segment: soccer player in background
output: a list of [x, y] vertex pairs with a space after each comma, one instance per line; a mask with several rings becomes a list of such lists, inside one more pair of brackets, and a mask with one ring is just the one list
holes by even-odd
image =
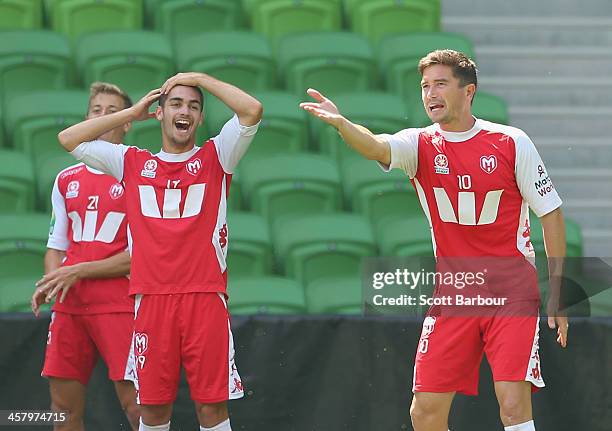
[[[201, 430], [231, 431], [226, 400], [243, 397], [242, 385], [234, 360], [234, 349], [226, 300], [227, 271], [226, 262], [228, 231], [226, 224], [226, 204], [232, 174], [256, 133], [262, 114], [262, 106], [258, 101], [238, 88], [202, 73], [179, 73], [165, 82], [161, 88], [150, 92], [131, 108], [107, 116], [86, 120], [59, 133], [60, 143], [78, 159], [113, 176], [124, 184], [133, 243], [132, 249], [130, 293], [136, 295], [135, 339], [133, 347], [137, 365], [138, 395], [141, 408], [140, 431], [169, 430], [172, 410], [180, 379], [180, 365], [184, 367]], [[161, 123], [162, 150], [154, 155], [147, 151], [94, 139], [108, 131], [129, 123], [154, 117]], [[223, 127], [218, 135], [199, 146], [195, 146], [196, 130], [204, 120], [202, 88], [226, 104], [235, 114]], [[159, 98], [159, 106], [154, 113], [149, 113], [149, 106]]]
[[[127, 251], [128, 241], [126, 206], [123, 186], [110, 176], [80, 163], [62, 170], [55, 179], [52, 194], [53, 215], [45, 260], [45, 275], [38, 283], [32, 298], [32, 310], [38, 317], [40, 305], [56, 297], [49, 329], [43, 375], [49, 379], [52, 409], [68, 412], [68, 423], [56, 427], [63, 430], [83, 430], [86, 387], [98, 357], [102, 356], [122, 407], [133, 430], [138, 428], [139, 413], [134, 385], [135, 368], [128, 365], [133, 329], [134, 300], [128, 296], [130, 257]], [[132, 103], [128, 95], [115, 85], [98, 82], [91, 85], [87, 119], [105, 116], [130, 107]], [[99, 134], [99, 138], [116, 145], [121, 143], [130, 127], [128, 123]]]
[[[462, 53], [450, 50], [438, 50], [430, 53], [419, 62], [423, 105], [433, 125], [419, 129], [406, 129], [393, 134], [375, 134], [343, 117], [333, 102], [315, 90], [309, 88], [308, 93], [316, 102], [301, 103], [301, 107], [316, 117], [336, 128], [347, 143], [366, 158], [377, 161], [385, 172], [395, 168], [402, 169], [411, 180], [432, 229], [432, 240], [437, 258], [472, 257], [515, 257], [523, 261], [535, 256], [529, 238], [528, 216], [530, 207], [541, 220], [552, 283], [561, 276], [561, 260], [565, 255], [565, 228], [560, 207], [561, 201], [553, 187], [541, 186], [548, 177], [543, 163], [533, 143], [522, 130], [477, 119], [470, 113], [477, 86], [476, 64]], [[415, 431], [447, 431], [451, 403], [456, 392], [477, 395], [479, 366], [484, 351], [491, 366], [502, 421], [507, 431], [534, 431], [535, 427], [532, 417], [531, 391], [544, 386], [540, 371], [538, 350], [539, 300], [538, 293], [532, 312], [506, 318], [486, 316], [456, 317], [428, 315], [425, 319], [415, 363], [411, 417]], [[558, 314], [558, 295], [551, 295], [547, 305], [549, 327], [557, 327], [558, 343], [566, 347], [568, 325], [567, 318]]]

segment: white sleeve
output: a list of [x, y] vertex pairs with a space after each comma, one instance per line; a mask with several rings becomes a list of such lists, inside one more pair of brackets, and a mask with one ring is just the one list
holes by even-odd
[[240, 124], [236, 114], [231, 119], [226, 122], [219, 134], [213, 139], [217, 152], [219, 160], [225, 172], [231, 174], [248, 148], [258, 128], [260, 123], [250, 126], [244, 126]]
[[64, 198], [59, 191], [58, 184], [58, 176], [55, 180], [51, 196], [52, 206], [52, 217], [50, 225], [49, 236], [47, 244], [47, 248], [64, 251], [68, 249], [69, 245], [68, 234], [68, 219], [66, 211], [65, 202]]
[[384, 139], [389, 143], [391, 152], [391, 162], [389, 166], [377, 162], [383, 171], [388, 172], [392, 169], [397, 168], [402, 170], [412, 179], [416, 175], [418, 164], [418, 139], [421, 129], [416, 129], [404, 129], [392, 135], [388, 134], [380, 134], [376, 136]]
[[83, 162], [89, 166], [111, 175], [119, 181], [123, 180], [124, 156], [129, 147], [121, 144], [113, 144], [109, 142], [100, 140], [94, 140], [96, 141], [84, 142], [75, 148], [71, 153], [75, 158]]
[[516, 157], [515, 166], [515, 174], [518, 187], [523, 198], [532, 209], [537, 216], [541, 217], [561, 206], [562, 202], [547, 172], [543, 162], [534, 144], [527, 135], [523, 134], [515, 138]]

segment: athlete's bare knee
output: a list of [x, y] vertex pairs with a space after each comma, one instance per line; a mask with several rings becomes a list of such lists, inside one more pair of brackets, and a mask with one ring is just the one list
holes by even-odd
[[63, 423], [54, 425], [54, 430], [71, 431], [81, 431], [84, 427], [83, 423], [85, 400], [85, 386], [76, 381], [56, 378], [49, 378], [50, 385], [51, 405], [52, 412], [65, 412], [67, 420]]
[[170, 421], [172, 413], [172, 404], [165, 404], [161, 405], [140, 405], [140, 412], [142, 419], [143, 423], [150, 426], [154, 426], [166, 424]]
[[531, 419], [530, 407], [526, 401], [522, 397], [510, 394], [507, 394], [499, 400], [500, 410], [500, 415], [503, 423], [509, 425], [522, 423]]
[[500, 410], [500, 418], [505, 426], [523, 423], [532, 419], [531, 396], [531, 388], [529, 384], [524, 382], [495, 382], [495, 388]]
[[132, 429], [137, 430], [139, 425], [140, 413], [140, 409], [136, 401], [136, 391], [132, 382], [126, 381], [115, 382], [115, 386], [118, 398]]
[[410, 413], [412, 423], [415, 431], [447, 431], [448, 410], [450, 406], [449, 402], [446, 398], [425, 396], [426, 395], [415, 396], [411, 404]]
[[228, 418], [227, 402], [223, 401], [224, 402], [210, 404], [200, 403], [196, 403], [196, 410], [200, 424], [205, 427], [212, 427], [222, 422]]

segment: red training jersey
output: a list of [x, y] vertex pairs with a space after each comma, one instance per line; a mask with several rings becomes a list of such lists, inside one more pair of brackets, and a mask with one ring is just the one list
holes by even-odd
[[393, 135], [380, 135], [389, 142], [391, 149], [391, 165], [382, 169], [400, 168], [410, 177], [431, 228], [434, 253], [439, 257], [533, 257], [534, 253], [529, 236], [529, 207], [539, 218], [561, 206], [561, 201], [548, 175], [544, 165], [533, 143], [522, 130], [477, 119], [471, 130], [459, 133], [442, 131], [438, 124], [421, 129], [405, 129]]
[[[57, 175], [52, 192], [53, 218], [47, 248], [65, 251], [67, 255], [61, 266], [73, 265], [78, 263], [106, 259], [127, 249], [127, 224], [125, 195], [123, 186], [112, 177], [87, 167], [82, 163], [64, 169]], [[92, 314], [122, 312], [133, 312], [134, 302], [128, 295], [129, 281], [127, 277], [102, 279], [81, 279], [73, 285], [62, 303], [56, 301], [52, 310], [74, 314]]]
[[233, 170], [251, 142], [258, 126], [242, 126], [236, 115], [224, 125], [219, 135], [185, 153], [173, 154], [162, 151], [155, 155], [148, 151], [132, 147], [112, 145], [101, 140], [83, 143], [73, 151], [74, 155], [88, 164], [111, 174], [124, 183], [127, 200], [127, 210], [132, 238], [131, 250], [132, 256], [130, 294], [167, 294], [195, 292], [217, 292], [226, 293], [227, 277], [226, 257], [228, 242], [228, 229], [226, 223], [226, 204]]

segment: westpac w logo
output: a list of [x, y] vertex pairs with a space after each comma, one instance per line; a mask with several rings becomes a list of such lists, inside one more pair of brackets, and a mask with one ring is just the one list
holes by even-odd
[[182, 214], [180, 212], [180, 205], [183, 198], [181, 189], [164, 189], [164, 196], [163, 205], [161, 209], [159, 207], [154, 186], [148, 185], [139, 185], [139, 194], [142, 214], [146, 217], [170, 219], [185, 218], [196, 216], [201, 212], [204, 197], [206, 184], [193, 184], [188, 187], [184, 203]]
[[98, 232], [95, 231], [97, 223], [98, 211], [86, 211], [84, 223], [77, 211], [73, 211], [67, 214], [72, 222], [73, 242], [87, 242], [98, 241], [106, 243], [110, 243], [114, 241], [122, 222], [125, 217], [125, 213], [113, 212], [108, 212]]
[[500, 201], [503, 190], [496, 190], [487, 192], [485, 199], [478, 221], [476, 221], [475, 192], [458, 192], [458, 216], [446, 192], [443, 188], [434, 187], [433, 190], [439, 214], [442, 221], [450, 223], [457, 223], [461, 225], [485, 225], [494, 223], [497, 218]]

